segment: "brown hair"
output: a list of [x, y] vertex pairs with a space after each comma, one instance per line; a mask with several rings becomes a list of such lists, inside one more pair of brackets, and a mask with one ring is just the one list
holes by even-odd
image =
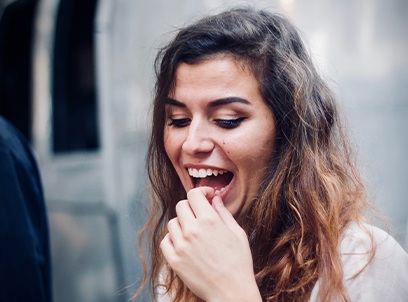
[[248, 65], [260, 83], [260, 92], [276, 118], [276, 133], [275, 150], [270, 150], [273, 156], [257, 195], [248, 210], [240, 216], [238, 221], [247, 233], [252, 251], [256, 281], [264, 301], [302, 301], [308, 299], [317, 280], [320, 284], [319, 298], [323, 301], [339, 298], [349, 300], [342, 281], [343, 274], [338, 245], [342, 233], [350, 222], [360, 220], [362, 210], [368, 205], [365, 190], [353, 159], [353, 155], [340, 118], [334, 95], [318, 74], [294, 26], [283, 17], [266, 11], [249, 8], [237, 8], [212, 16], [206, 17], [180, 30], [174, 39], [160, 51], [156, 59], [156, 72], [157, 78], [153, 114], [153, 125], [149, 148], [147, 166], [152, 189], [152, 206], [150, 218], [140, 236], [149, 237], [151, 264], [149, 274], [145, 274], [145, 283], [150, 280], [152, 292], [159, 286], [161, 271], [165, 277], [161, 283], [171, 294], [175, 301], [199, 301], [165, 263], [159, 248], [160, 242], [164, 235], [166, 223], [175, 216], [175, 204], [187, 195], [164, 149], [165, 101], [173, 87], [176, 69], [180, 63], [194, 64], [218, 54], [228, 54]]

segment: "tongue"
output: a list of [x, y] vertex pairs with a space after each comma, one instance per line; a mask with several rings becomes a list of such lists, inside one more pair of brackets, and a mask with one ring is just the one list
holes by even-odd
[[199, 179], [196, 184], [196, 187], [205, 186], [211, 187], [215, 189], [215, 190], [219, 190], [228, 185], [231, 181], [233, 176], [232, 173], [227, 172], [221, 175], [215, 176], [208, 176], [205, 178]]

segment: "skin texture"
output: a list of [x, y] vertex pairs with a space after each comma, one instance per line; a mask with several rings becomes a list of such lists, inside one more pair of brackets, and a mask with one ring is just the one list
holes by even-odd
[[[234, 175], [227, 191], [221, 194], [224, 204], [233, 215], [247, 205], [257, 192], [262, 176], [261, 172], [269, 161], [273, 148], [275, 133], [274, 118], [272, 113], [260, 94], [258, 82], [252, 73], [243, 63], [237, 62], [232, 58], [224, 55], [209, 59], [194, 65], [190, 65], [183, 63], [178, 67], [176, 74], [175, 88], [170, 98], [177, 101], [177, 105], [169, 104], [166, 109], [168, 119], [164, 135], [166, 153], [171, 161], [186, 191], [192, 189], [191, 179], [186, 168], [208, 168], [231, 171]], [[235, 128], [225, 128], [220, 121], [240, 119], [244, 119]], [[246, 103], [239, 101], [226, 104], [210, 106], [218, 100], [223, 100], [228, 98], [239, 98]], [[186, 121], [181, 128], [171, 124], [172, 120]]]
[[[261, 301], [254, 275], [251, 254], [247, 236], [234, 218], [247, 207], [259, 188], [263, 170], [270, 160], [275, 135], [274, 116], [260, 95], [258, 83], [254, 76], [245, 65], [227, 56], [218, 56], [193, 65], [181, 64], [177, 69], [175, 87], [166, 109], [168, 120], [165, 130], [165, 145], [166, 151], [187, 193], [187, 199], [179, 201], [176, 207], [177, 216], [168, 222], [168, 233], [161, 243], [161, 249], [168, 263], [190, 290], [205, 301]], [[234, 176], [227, 190], [219, 195], [210, 187], [192, 188], [192, 182], [186, 168], [207, 168], [230, 171]]]

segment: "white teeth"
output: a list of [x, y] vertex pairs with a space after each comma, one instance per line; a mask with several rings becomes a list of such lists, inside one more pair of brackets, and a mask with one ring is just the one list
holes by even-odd
[[189, 168], [189, 174], [194, 177], [198, 178], [199, 176], [199, 171], [196, 169], [192, 169], [190, 170]]
[[[214, 176], [221, 175], [228, 172], [229, 171], [224, 170], [220, 170], [206, 169], [203, 168], [199, 169], [192, 168], [188, 168], [188, 171], [189, 175], [195, 178], [206, 178], [206, 177], [214, 175]], [[227, 189], [229, 185], [226, 186], [220, 189], [217, 189], [215, 192], [216, 195], [220, 195], [222, 193]]]
[[215, 195], [219, 195], [225, 191], [228, 187], [230, 185], [228, 185], [224, 187], [219, 190], [217, 190], [215, 191]]
[[207, 178], [205, 177], [210, 176], [215, 175], [213, 176], [221, 175], [228, 172], [229, 171], [223, 170], [204, 169], [203, 168], [199, 169], [192, 168], [188, 168], [188, 171], [189, 175], [195, 178]]
[[205, 178], [207, 175], [207, 171], [204, 169], [199, 169], [199, 177], [201, 178]]

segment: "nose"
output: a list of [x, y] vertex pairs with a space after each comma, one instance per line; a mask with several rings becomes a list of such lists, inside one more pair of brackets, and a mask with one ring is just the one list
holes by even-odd
[[183, 151], [190, 155], [204, 154], [210, 152], [214, 149], [215, 145], [213, 138], [212, 138], [210, 129], [203, 124], [205, 123], [195, 122], [193, 120], [188, 129], [187, 137], [186, 138], [182, 145]]

